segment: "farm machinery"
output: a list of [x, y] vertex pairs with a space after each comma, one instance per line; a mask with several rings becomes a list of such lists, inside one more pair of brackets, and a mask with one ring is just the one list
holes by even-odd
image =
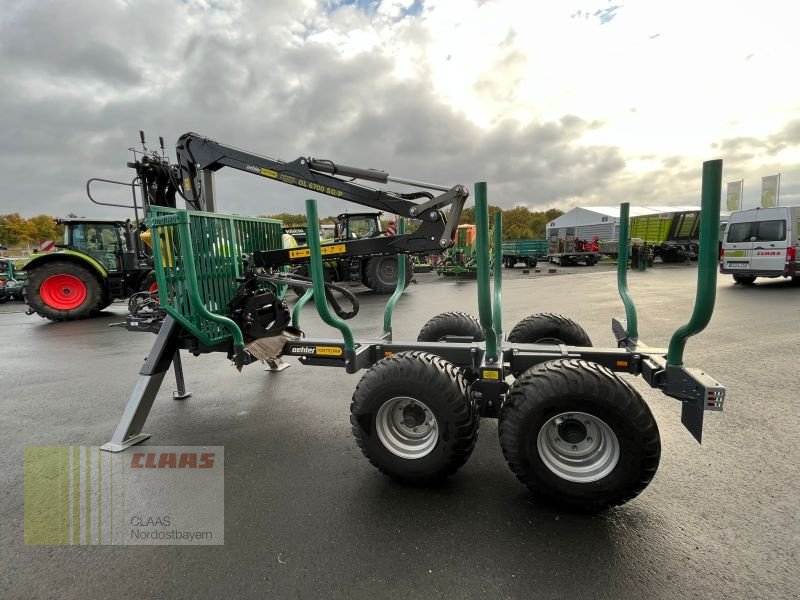
[[0, 256], [0, 304], [10, 300], [23, 300], [23, 290], [26, 274], [20, 268], [30, 259], [24, 258], [6, 257]]
[[437, 275], [452, 276], [458, 278], [475, 278], [477, 273], [476, 230], [476, 226], [472, 224], [463, 224], [458, 226], [454, 243], [451, 247], [443, 252], [439, 263], [436, 267]]
[[[139, 292], [149, 293], [155, 291], [155, 278], [148, 234], [140, 221], [148, 215], [151, 206], [175, 207], [174, 189], [177, 179], [164, 153], [163, 137], [160, 151], [146, 152], [144, 133], [140, 132], [143, 153], [134, 150], [134, 161], [127, 165], [136, 170], [136, 176], [129, 182], [92, 178], [86, 184], [87, 195], [92, 202], [99, 205], [133, 210], [133, 218], [108, 220], [79, 218], [59, 219], [59, 223], [64, 225], [64, 239], [55, 252], [34, 256], [23, 268], [27, 276], [24, 290], [29, 314], [35, 314], [54, 321], [62, 321], [86, 318], [95, 314], [107, 307], [115, 300], [125, 299]], [[132, 198], [131, 204], [101, 202], [92, 197], [92, 183], [101, 183], [129, 188]], [[141, 198], [141, 204], [137, 198], [137, 191]]]
[[[402, 218], [396, 236], [322, 244], [316, 236], [308, 236], [308, 248], [280, 249], [280, 223], [187, 210], [158, 209], [149, 217], [160, 304], [149, 324], [158, 335], [114, 434], [103, 450], [119, 452], [150, 437], [142, 430], [161, 383], [173, 363], [179, 389], [185, 392], [179, 358], [181, 348], [191, 353], [224, 352], [237, 367], [292, 355], [304, 366], [339, 368], [350, 374], [365, 370], [352, 397], [350, 421], [356, 442], [373, 466], [394, 479], [417, 484], [436, 481], [454, 474], [473, 453], [481, 418], [498, 418], [500, 445], [512, 471], [537, 497], [579, 510], [596, 511], [629, 501], [645, 489], [657, 470], [661, 450], [658, 427], [643, 397], [619, 374], [640, 375], [648, 385], [681, 402], [681, 421], [700, 442], [705, 412], [722, 410], [725, 388], [700, 369], [684, 367], [683, 354], [687, 339], [706, 328], [714, 308], [716, 272], [715, 252], [700, 252], [696, 306], [689, 321], [674, 333], [667, 348], [648, 347], [639, 339], [637, 312], [627, 286], [625, 259], [616, 275], [627, 319], [611, 321], [616, 343], [613, 347], [593, 347], [588, 335], [575, 321], [560, 315], [539, 312], [522, 320], [505, 336], [502, 320], [502, 271], [496, 268], [490, 276], [490, 246], [500, 262], [502, 214], [495, 215], [494, 240], [490, 240], [486, 183], [475, 184], [478, 317], [448, 311], [430, 319], [414, 341], [394, 340], [392, 332], [393, 310], [402, 294], [407, 255], [451, 247], [467, 193], [465, 187], [414, 183], [443, 193], [419, 195], [420, 205], [403, 195], [368, 189], [335, 176], [377, 181], [399, 181], [384, 173], [302, 158], [287, 164], [241, 152], [231, 159], [213, 141], [214, 152], [205, 152], [210, 140], [188, 133], [177, 145], [183, 192], [192, 200], [202, 195], [203, 168], [235, 167], [298, 186], [423, 221], [415, 233], [406, 235]], [[397, 256], [398, 283], [384, 310], [383, 329], [368, 339], [355, 339], [346, 320], [332, 313], [328, 300], [332, 283], [325, 281], [323, 261], [331, 255], [369, 256], [373, 253]], [[709, 161], [703, 166], [703, 247], [716, 248], [722, 161]], [[281, 292], [294, 281], [281, 267], [300, 260], [309, 265], [308, 289], [289, 314]], [[339, 332], [336, 338], [303, 337], [301, 307], [312, 300], [322, 320]], [[319, 229], [316, 200], [305, 201], [309, 231]], [[627, 229], [628, 204], [623, 204], [623, 227]], [[449, 219], [441, 209], [450, 205]]]
[[[395, 290], [397, 279], [396, 261], [392, 255], [378, 255], [366, 257], [332, 258], [324, 263], [326, 280], [332, 282], [347, 282], [350, 287], [362, 285], [380, 294], [390, 294]], [[389, 235], [382, 229], [380, 218], [382, 212], [360, 212], [356, 213], [344, 213], [337, 216], [334, 232], [334, 240], [344, 242], [351, 240], [374, 238]], [[411, 258], [408, 256], [405, 274], [405, 285], [409, 284], [413, 276], [414, 268]], [[300, 265], [293, 268], [292, 272], [297, 275], [308, 277], [308, 265]], [[298, 287], [294, 289], [298, 296], [302, 296], [306, 288]]]

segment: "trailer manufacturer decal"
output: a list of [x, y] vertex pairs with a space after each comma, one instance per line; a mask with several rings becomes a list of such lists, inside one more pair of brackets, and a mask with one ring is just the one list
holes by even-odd
[[341, 347], [333, 346], [295, 346], [290, 349], [291, 354], [313, 355], [322, 356], [340, 356], [344, 353]]
[[296, 346], [291, 348], [291, 353], [296, 354], [315, 354], [315, 347], [309, 346]]
[[317, 355], [326, 356], [342, 356], [343, 352], [342, 348], [333, 346], [317, 346], [316, 351]]
[[483, 379], [492, 380], [499, 380], [499, 371], [495, 370], [491, 370], [483, 369], [481, 375]]

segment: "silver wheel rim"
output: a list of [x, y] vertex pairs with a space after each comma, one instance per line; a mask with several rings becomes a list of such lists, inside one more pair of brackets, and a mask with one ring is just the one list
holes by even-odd
[[606, 477], [615, 467], [619, 461], [620, 449], [617, 437], [611, 428], [602, 420], [590, 414], [579, 412], [563, 412], [549, 419], [540, 429], [537, 440], [537, 446], [540, 458], [546, 467], [560, 478], [577, 483], [590, 483]]
[[428, 406], [414, 398], [402, 396], [390, 399], [381, 406], [376, 415], [376, 428], [377, 434], [384, 447], [393, 454], [405, 459], [419, 459], [429, 454], [435, 446], [438, 440], [438, 423], [433, 413]]

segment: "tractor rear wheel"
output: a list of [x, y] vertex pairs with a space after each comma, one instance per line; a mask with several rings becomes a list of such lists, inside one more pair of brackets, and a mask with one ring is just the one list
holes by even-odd
[[[398, 275], [397, 260], [397, 256], [379, 256], [368, 259], [364, 266], [363, 275], [363, 283], [367, 287], [380, 294], [390, 294], [394, 292], [396, 288]], [[406, 256], [406, 277], [405, 286], [407, 287], [411, 280], [414, 272], [411, 258]]]
[[57, 321], [65, 321], [85, 318], [98, 312], [105, 306], [105, 295], [100, 281], [90, 270], [81, 265], [66, 261], [53, 261], [45, 264], [30, 271], [26, 286], [27, 302], [31, 309], [42, 317]]
[[455, 473], [467, 461], [476, 443], [479, 421], [476, 407], [466, 390], [466, 382], [457, 368], [442, 358], [426, 352], [408, 351], [394, 354], [375, 364], [362, 378], [353, 395], [350, 420], [354, 437], [362, 452], [376, 468], [392, 478], [409, 483], [422, 484], [437, 481]]
[[536, 496], [558, 505], [585, 511], [599, 511], [631, 500], [645, 489], [657, 471], [660, 455], [660, 437], [656, 422], [646, 403], [634, 389], [608, 369], [595, 363], [572, 359], [562, 359], [537, 365], [527, 370], [512, 386], [499, 417], [499, 435], [502, 451], [512, 471]]

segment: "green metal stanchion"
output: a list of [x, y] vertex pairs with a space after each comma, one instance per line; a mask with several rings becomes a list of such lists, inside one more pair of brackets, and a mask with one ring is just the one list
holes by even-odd
[[479, 317], [481, 325], [484, 330], [486, 347], [486, 357], [488, 362], [497, 362], [498, 357], [496, 333], [494, 332], [490, 290], [490, 280], [488, 219], [487, 188], [486, 182], [477, 182], [475, 186], [476, 205], [475, 210], [477, 230], [476, 246], [477, 260], [478, 298]]
[[673, 334], [668, 347], [667, 361], [668, 365], [679, 366], [683, 364], [683, 352], [688, 338], [702, 331], [710, 321], [715, 303], [718, 260], [719, 225], [722, 170], [722, 159], [703, 162], [700, 235], [700, 242], [698, 262], [698, 281], [695, 304], [690, 320]]
[[[354, 351], [354, 340], [352, 332], [347, 324], [341, 319], [331, 313], [325, 296], [324, 283], [324, 274], [322, 262], [320, 241], [317, 235], [308, 234], [308, 243], [310, 250], [310, 269], [313, 288], [313, 297], [318, 313], [324, 322], [340, 331], [344, 339], [345, 351], [352, 355]], [[307, 199], [306, 204], [307, 221], [309, 233], [319, 231], [319, 224], [316, 199]]]
[[[397, 283], [396, 288], [386, 305], [384, 313], [384, 333], [387, 340], [391, 341], [392, 337], [392, 317], [395, 306], [404, 291], [405, 286], [407, 259], [405, 254], [397, 254]], [[405, 233], [405, 219], [401, 218], [398, 223], [397, 234], [401, 235]]]
[[499, 210], [495, 215], [493, 242], [494, 246], [493, 258], [494, 280], [493, 327], [498, 340], [498, 345], [502, 340], [502, 275], [503, 271], [502, 266], [502, 214]]
[[629, 216], [629, 203], [622, 203], [620, 206], [620, 228], [618, 242], [617, 278], [618, 290], [624, 305], [626, 313], [626, 334], [629, 339], [638, 339], [638, 321], [636, 309], [632, 298], [629, 291], [627, 280], [628, 256]]
[[313, 288], [309, 287], [303, 295], [303, 296], [299, 298], [294, 307], [292, 313], [292, 325], [296, 328], [300, 329], [300, 315], [302, 307], [306, 304], [309, 299], [313, 297]]

